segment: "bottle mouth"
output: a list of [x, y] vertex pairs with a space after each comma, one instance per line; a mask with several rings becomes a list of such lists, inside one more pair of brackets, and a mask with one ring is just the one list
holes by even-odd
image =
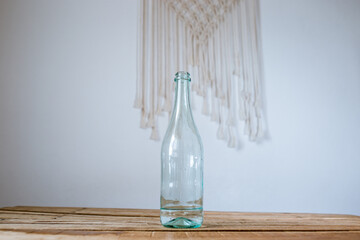
[[186, 80], [191, 81], [190, 74], [188, 72], [182, 71], [180, 71], [176, 73], [175, 76], [174, 81], [176, 82], [178, 80]]

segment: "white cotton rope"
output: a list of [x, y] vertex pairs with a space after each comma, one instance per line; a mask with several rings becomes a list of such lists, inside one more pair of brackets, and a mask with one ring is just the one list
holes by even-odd
[[140, 128], [152, 128], [150, 139], [159, 140], [158, 117], [165, 112], [170, 116], [172, 106], [174, 86], [173, 75], [178, 71], [188, 71], [192, 77], [192, 91], [203, 98], [201, 113], [209, 116], [211, 120], [218, 124], [217, 138], [227, 142], [228, 147], [234, 148], [241, 145], [238, 137], [243, 133], [248, 136], [251, 141], [259, 141], [264, 137], [261, 91], [261, 55], [259, 29], [259, 0], [140, 0], [138, 28], [137, 57], [137, 75], [134, 107], [141, 109]]

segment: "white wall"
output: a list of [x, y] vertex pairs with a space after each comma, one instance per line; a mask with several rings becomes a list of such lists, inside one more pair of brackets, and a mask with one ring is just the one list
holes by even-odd
[[[140, 111], [132, 108], [135, 90], [136, 62], [136, 31], [137, 1], [64, 0], [60, 1], [34, 0], [0, 0], [0, 206], [23, 205], [114, 207], [125, 208], [158, 208], [160, 177], [160, 143], [148, 140], [150, 132], [138, 128]], [[352, 0], [261, 0], [261, 12], [265, 78], [266, 103], [270, 138], [260, 145], [243, 141], [243, 148], [238, 151], [228, 149], [224, 143], [215, 139], [216, 126], [196, 110], [195, 117], [205, 146], [205, 209], [213, 210], [349, 213], [360, 214], [360, 16], [360, 1]], [[162, 124], [166, 125], [166, 118], [162, 118]]]

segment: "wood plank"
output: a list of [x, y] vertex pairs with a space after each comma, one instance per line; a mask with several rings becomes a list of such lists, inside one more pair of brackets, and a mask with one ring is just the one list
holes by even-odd
[[[92, 231], [107, 230], [111, 231], [130, 230], [165, 231], [166, 229], [160, 225], [158, 214], [153, 217], [146, 214], [147, 210], [143, 210], [148, 217], [143, 217], [139, 214], [135, 216], [124, 216], [119, 209], [117, 214], [120, 216], [100, 215], [99, 211], [95, 211], [95, 215], [90, 214], [92, 210], [88, 209], [89, 214], [85, 213], [78, 214], [72, 210], [68, 213], [63, 213], [66, 211], [52, 211], [48, 213], [44, 211], [40, 212], [36, 212], [4, 209], [0, 211], [0, 229], [5, 230], [76, 230], [85, 230]], [[308, 230], [329, 231], [338, 231], [345, 230], [360, 231], [360, 217], [348, 215], [305, 214], [294, 214], [268, 213], [254, 214], [236, 213], [223, 217], [206, 212], [203, 226], [196, 231], [222, 230], [223, 231], [278, 231], [282, 230], [291, 231], [304, 231]], [[153, 209], [149, 212], [153, 215]], [[123, 212], [128, 212], [128, 209]]]
[[140, 240], [155, 239], [153, 240], [162, 239], [189, 239], [196, 240], [205, 239], [218, 240], [225, 239], [229, 240], [233, 239], [252, 240], [263, 240], [267, 239], [288, 240], [310, 240], [308, 239], [317, 240], [360, 240], [360, 232], [283, 232], [140, 232], [132, 232], [130, 231], [106, 233], [80, 232], [68, 232], [68, 234], [58, 233], [47, 234], [18, 232], [0, 231], [0, 239], [13, 240], [112, 240], [127, 239], [134, 240], [132, 239]]
[[[167, 229], [160, 225], [158, 218], [140, 218], [116, 217], [109, 217], [93, 216], [84, 218], [84, 217], [75, 215], [67, 216], [49, 216], [29, 215], [21, 219], [21, 214], [17, 216], [1, 215], [0, 225], [0, 229], [7, 230], [87, 230], [92, 231], [107, 230], [111, 231], [126, 230], [132, 230], [163, 231]], [[289, 231], [324, 230], [332, 231], [349, 230], [360, 230], [359, 225], [354, 222], [332, 222], [326, 221], [318, 222], [297, 222], [288, 220], [286, 221], [248, 221], [244, 220], [240, 221], [234, 221], [214, 222], [210, 219], [205, 219], [203, 227], [196, 230], [199, 231], [220, 230], [227, 231], [247, 231], [251, 230], [256, 231], [276, 231], [285, 230]]]
[[110, 216], [133, 216], [152, 217], [156, 217], [160, 215], [160, 210], [150, 209], [130, 209], [108, 208], [87, 208], [65, 207], [50, 207], [28, 206], [18, 206], [14, 207], [10, 207], [0, 208], [2, 210], [14, 211], [27, 212], [52, 213], [66, 213], [95, 215]]
[[[145, 216], [158, 217], [161, 212], [157, 209], [137, 209], [115, 208], [94, 208], [72, 207], [54, 207], [32, 206], [17, 206], [13, 207], [8, 207], [0, 208], [0, 210], [28, 212], [51, 213], [73, 213], [82, 214], [97, 215], [108, 216], [106, 215], [115, 216]], [[357, 219], [360, 217], [355, 215], [339, 214], [332, 214], [310, 213], [272, 213], [244, 212], [228, 212], [210, 211], [206, 211], [206, 215], [213, 218], [218, 217], [223, 218], [224, 216], [229, 217], [233, 216], [237, 217], [240, 213], [243, 216], [247, 216], [247, 218], [261, 218], [270, 216], [274, 216], [277, 218], [286, 218], [290, 217], [299, 218], [348, 218], [353, 218]]]
[[[160, 211], [157, 209], [141, 209], [97, 208], [87, 208], [65, 207], [50, 207], [28, 206], [18, 206], [14, 207], [8, 207], [0, 208], [0, 210], [17, 211], [23, 212], [42, 213], [70, 213], [82, 215], [82, 214], [87, 215], [115, 216], [136, 216], [145, 217], [159, 217]], [[359, 216], [354, 215], [340, 214], [298, 213], [269, 213], [247, 212], [226, 212], [210, 211], [206, 211], [205, 215], [213, 219], [218, 218], [237, 218], [241, 215], [249, 219], [252, 218], [256, 219], [261, 218], [277, 218], [275, 219], [283, 218], [291, 218], [314, 219], [322, 219], [326, 218], [339, 219], [359, 219]]]
[[280, 239], [360, 239], [360, 217], [352, 215], [289, 213], [253, 213], [231, 212], [205, 212], [204, 225], [199, 229], [170, 229], [162, 227], [159, 221], [159, 210], [127, 209], [85, 208], [34, 207], [12, 207], [0, 208], [0, 239], [84, 239], [90, 237], [96, 239], [163, 239], [175, 237], [181, 239], [201, 239], [205, 238], [218, 239], [264, 239], [274, 237]]
[[34, 212], [55, 213], [75, 213], [80, 210], [81, 210], [86, 208], [78, 207], [52, 207], [34, 206], [16, 206], [12, 207], [6, 207], [0, 208], [0, 210], [12, 211], [31, 212], [36, 213]]

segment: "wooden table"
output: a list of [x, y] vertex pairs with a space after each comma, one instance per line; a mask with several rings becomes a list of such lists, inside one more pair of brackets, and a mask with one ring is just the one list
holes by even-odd
[[268, 239], [351, 239], [360, 240], [360, 217], [352, 215], [318, 214], [272, 213], [213, 212], [206, 212], [203, 227], [196, 229], [171, 229], [162, 227], [159, 221], [159, 210], [119, 209], [51, 207], [6, 207], [0, 209], [0, 239], [9, 240], [18, 239], [23, 240], [48, 239], [55, 240], [62, 239], [70, 240], [87, 239], [91, 240], [118, 239], [245, 239], [257, 240]]

